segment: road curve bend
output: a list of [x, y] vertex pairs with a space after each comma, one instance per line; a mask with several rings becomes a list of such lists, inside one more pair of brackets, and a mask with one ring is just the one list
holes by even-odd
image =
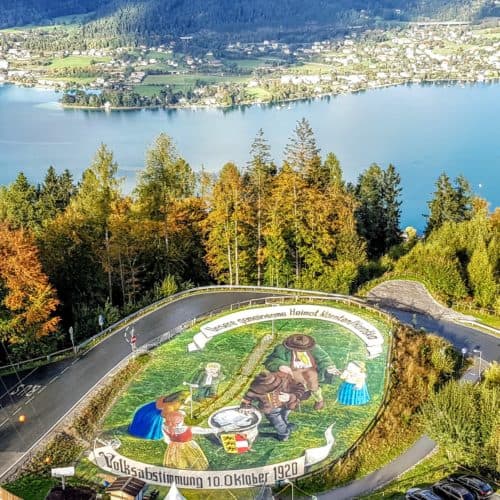
[[[73, 408], [108, 374], [130, 354], [130, 347], [123, 337], [123, 327], [85, 354], [79, 357], [36, 369], [22, 380], [23, 390], [19, 391], [14, 381], [0, 377], [0, 482], [6, 478], [53, 428], [58, 425]], [[279, 289], [250, 287], [246, 290], [239, 287], [235, 290], [226, 287], [207, 289], [195, 294], [187, 295], [160, 307], [133, 321], [139, 349], [161, 335], [193, 319], [207, 314], [215, 310], [245, 301], [290, 293]], [[451, 341], [458, 347], [477, 348], [482, 349], [484, 359], [500, 360], [500, 339], [461, 325], [419, 313], [415, 315], [406, 311], [392, 308], [385, 309], [402, 321], [436, 332]], [[19, 423], [19, 415], [25, 415], [25, 423]], [[297, 291], [297, 296], [309, 294], [305, 291]]]

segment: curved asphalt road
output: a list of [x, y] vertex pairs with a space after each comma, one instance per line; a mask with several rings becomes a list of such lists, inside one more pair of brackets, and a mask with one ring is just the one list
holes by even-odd
[[[86, 354], [74, 360], [68, 360], [36, 370], [24, 379], [22, 390], [14, 385], [18, 379], [0, 378], [0, 479], [82, 398], [97, 382], [130, 353], [130, 347], [124, 340], [120, 330]], [[249, 291], [237, 291], [209, 292], [184, 298], [169, 304], [138, 319], [134, 323], [138, 348], [181, 324], [218, 308], [243, 301], [273, 295], [280, 295], [269, 290], [261, 292]], [[500, 359], [500, 339], [467, 327], [417, 314], [417, 326], [436, 332], [454, 343], [458, 348], [465, 347], [470, 350], [477, 348], [482, 351], [483, 358], [491, 361]], [[388, 310], [402, 321], [410, 323], [415, 319], [412, 313], [398, 310]], [[18, 423], [18, 415], [26, 415], [25, 423]]]
[[[36, 370], [23, 380], [24, 390], [20, 390], [14, 384], [20, 380], [10, 377], [0, 381], [0, 480], [12, 466], [88, 392], [105, 375], [132, 351], [120, 330], [84, 355], [74, 360], [68, 360]], [[194, 318], [224, 306], [254, 298], [270, 296], [270, 292], [259, 293], [251, 292], [215, 292], [190, 296], [171, 303], [139, 319], [134, 322], [138, 348], [166, 332]], [[20, 415], [25, 415], [26, 419], [23, 424], [18, 421]]]

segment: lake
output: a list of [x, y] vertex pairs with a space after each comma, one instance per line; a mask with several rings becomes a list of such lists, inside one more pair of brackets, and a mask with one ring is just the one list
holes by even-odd
[[311, 123], [324, 156], [331, 150], [339, 157], [347, 180], [355, 181], [360, 172], [374, 161], [385, 167], [392, 162], [401, 174], [404, 200], [402, 226], [412, 225], [421, 230], [425, 225], [424, 215], [438, 175], [445, 170], [452, 178], [462, 173], [468, 178], [476, 193], [488, 199], [493, 207], [500, 204], [500, 83], [461, 86], [435, 85], [393, 87], [278, 106], [253, 106], [228, 110], [210, 109], [153, 110], [106, 112], [79, 110], [64, 110], [56, 103], [60, 95], [51, 91], [0, 85], [0, 184], [10, 183], [22, 170], [32, 182], [40, 182], [50, 164], [59, 171], [67, 167], [78, 180], [101, 142], [106, 143], [114, 152], [125, 181], [124, 189], [130, 192], [135, 182], [136, 172], [143, 166], [146, 149], [161, 131], [173, 136], [180, 152], [197, 171], [203, 166], [208, 170], [217, 171], [226, 161], [234, 161], [242, 168], [248, 160], [250, 144], [258, 129], [262, 127], [271, 145], [275, 161], [281, 162], [283, 150], [298, 120], [305, 116]]

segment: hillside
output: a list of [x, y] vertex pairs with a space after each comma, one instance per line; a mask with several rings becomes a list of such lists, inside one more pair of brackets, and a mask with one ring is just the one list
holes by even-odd
[[166, 40], [176, 36], [200, 34], [233, 38], [237, 32], [237, 39], [262, 39], [268, 37], [292, 41], [300, 41], [313, 33], [327, 35], [357, 26], [373, 26], [382, 21], [441, 20], [474, 20], [499, 13], [494, 0], [308, 0], [306, 4], [301, 0], [254, 0], [245, 2], [241, 0], [17, 0], [0, 0], [0, 28], [31, 24], [47, 24], [59, 22], [58, 18], [65, 16], [65, 21], [69, 22], [73, 16], [87, 14], [83, 28], [86, 37], [114, 37], [131, 38], [137, 41]]

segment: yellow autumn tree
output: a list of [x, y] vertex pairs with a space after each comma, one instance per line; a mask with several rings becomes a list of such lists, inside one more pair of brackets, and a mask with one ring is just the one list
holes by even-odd
[[54, 314], [59, 303], [55, 291], [50, 284], [46, 275], [43, 271], [39, 258], [38, 251], [30, 234], [24, 230], [12, 230], [5, 224], [0, 224], [0, 340], [12, 343], [27, 342], [47, 335], [56, 331], [59, 320]]
[[213, 188], [211, 195], [209, 213], [205, 223], [206, 239], [205, 243], [206, 251], [205, 259], [209, 268], [210, 274], [220, 283], [235, 285], [248, 283], [248, 254], [247, 250], [248, 244], [248, 209], [243, 181], [240, 172], [234, 163], [228, 163], [223, 166], [218, 179]]

